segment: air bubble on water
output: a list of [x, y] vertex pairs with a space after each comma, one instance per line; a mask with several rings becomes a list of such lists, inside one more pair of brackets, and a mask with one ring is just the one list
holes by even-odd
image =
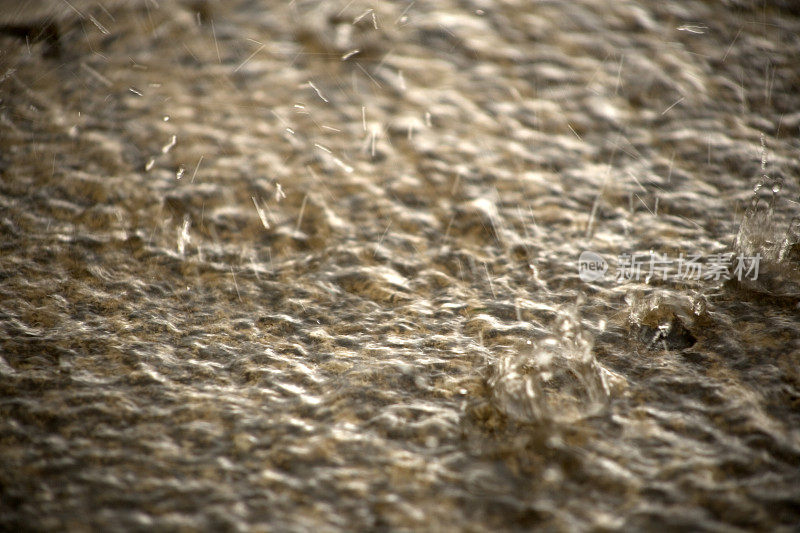
[[168, 122], [170, 120], [170, 116], [169, 115], [165, 115], [164, 117], [163, 115], [163, 120], [164, 122]]

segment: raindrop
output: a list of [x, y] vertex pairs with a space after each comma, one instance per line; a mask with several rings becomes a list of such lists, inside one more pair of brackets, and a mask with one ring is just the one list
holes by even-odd
[[183, 256], [185, 252], [186, 245], [190, 242], [191, 238], [189, 233], [189, 229], [191, 224], [191, 220], [189, 214], [183, 216], [183, 222], [178, 232], [178, 237], [177, 246], [179, 254]]
[[167, 153], [176, 145], [177, 141], [177, 137], [176, 135], [172, 135], [169, 142], [163, 146], [161, 150], [163, 154]]
[[772, 182], [771, 189], [773, 194], [770, 200], [769, 208], [771, 213], [773, 212], [777, 199], [778, 194], [781, 190], [783, 185], [783, 178], [775, 178]]
[[275, 201], [280, 203], [281, 199], [286, 199], [286, 195], [280, 183], [276, 183]]
[[341, 57], [341, 61], [345, 61], [349, 59], [359, 53], [360, 51], [359, 49], [355, 49], [348, 52]]
[[686, 24], [688, 25], [683, 25], [677, 28], [678, 31], [684, 31], [690, 33], [697, 34], [701, 34], [705, 33], [708, 29], [707, 25], [702, 24], [698, 24], [694, 25]]
[[757, 194], [759, 190], [765, 186], [767, 179], [768, 181], [768, 177], [767, 175], [763, 175], [758, 181], [754, 187], [753, 188], [753, 192]]

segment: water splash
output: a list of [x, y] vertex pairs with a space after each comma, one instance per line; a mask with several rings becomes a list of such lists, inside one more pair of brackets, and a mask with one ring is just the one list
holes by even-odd
[[800, 263], [800, 217], [795, 216], [791, 221], [786, 233], [786, 236], [781, 246], [778, 258], [779, 262], [786, 263]]
[[800, 297], [800, 220], [800, 216], [795, 216], [788, 225], [784, 225], [776, 213], [781, 193], [784, 189], [784, 178], [779, 175], [771, 175], [767, 171], [767, 152], [765, 138], [761, 135], [761, 174], [753, 188], [753, 192], [734, 240], [734, 249], [739, 254], [752, 257], [758, 254], [761, 258], [760, 272], [757, 280], [746, 281], [742, 284], [754, 291], [777, 296]]
[[184, 215], [182, 224], [179, 229], [178, 233], [177, 246], [178, 252], [182, 257], [185, 253], [186, 245], [191, 242], [191, 237], [189, 231], [191, 224], [191, 219], [188, 214]]
[[[760, 153], [761, 173], [753, 188], [753, 192], [734, 242], [734, 249], [743, 254], [752, 255], [759, 253], [768, 261], [778, 262], [783, 236], [774, 219], [775, 209], [780, 193], [783, 188], [783, 178], [779, 176], [771, 177], [767, 170], [768, 154], [765, 137], [762, 132], [760, 139], [761, 147]], [[763, 192], [765, 188], [772, 194], [768, 202]]]
[[629, 311], [628, 322], [632, 335], [644, 345], [647, 350], [656, 351], [662, 350], [667, 351], [686, 349], [694, 345], [702, 328], [710, 323], [707, 298], [702, 294], [688, 295], [679, 295], [664, 291], [647, 292], [634, 291], [627, 293], [625, 299]]
[[496, 407], [510, 418], [526, 422], [549, 422], [569, 423], [602, 413], [608, 406], [612, 392], [622, 384], [622, 379], [601, 366], [593, 354], [593, 337], [582, 327], [576, 308], [560, 311], [553, 328], [554, 335], [532, 343], [530, 349], [502, 357], [494, 366], [493, 373], [488, 381]]

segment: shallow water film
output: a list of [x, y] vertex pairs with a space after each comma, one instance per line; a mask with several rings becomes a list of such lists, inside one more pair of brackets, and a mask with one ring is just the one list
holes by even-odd
[[610, 0], [204, 1], [27, 2], [33, 15], [0, 2], [0, 137], [0, 529], [63, 531], [105, 530], [220, 531], [794, 530], [800, 522], [800, 12], [791, 1]]

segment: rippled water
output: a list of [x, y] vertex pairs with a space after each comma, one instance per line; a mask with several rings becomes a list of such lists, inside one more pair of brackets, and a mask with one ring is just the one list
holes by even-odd
[[[800, 145], [800, 19], [791, 2], [434, 1], [159, 2], [74, 3], [80, 12], [60, 21], [60, 55], [32, 37], [0, 36], [0, 527], [29, 529], [384, 530], [609, 529], [792, 530], [800, 520], [800, 302], [798, 181]], [[714, 253], [760, 258], [758, 275], [728, 280], [681, 277], [674, 271], [625, 277], [625, 254], [674, 259], [698, 256], [708, 269]], [[584, 282], [577, 268], [582, 250], [607, 261], [607, 274]]]

